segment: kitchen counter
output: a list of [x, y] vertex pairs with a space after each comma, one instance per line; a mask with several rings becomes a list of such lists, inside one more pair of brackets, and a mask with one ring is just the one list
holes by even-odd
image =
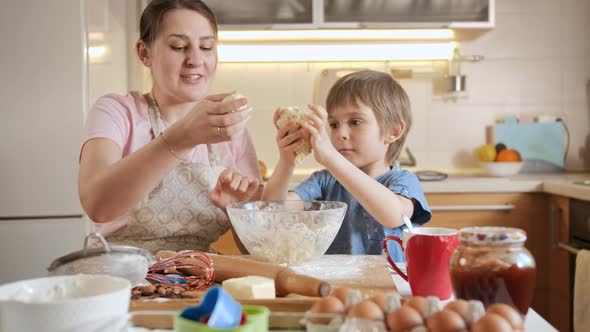
[[[521, 174], [509, 177], [494, 177], [486, 175], [481, 169], [476, 168], [474, 169], [463, 169], [441, 170], [450, 175], [447, 179], [440, 181], [422, 181], [421, 184], [425, 193], [477, 193], [538, 192], [542, 192], [564, 196], [583, 200], [590, 201], [590, 183], [586, 185], [575, 183], [590, 179], [590, 173], [561, 173], [539, 174]], [[291, 180], [291, 186], [294, 186], [308, 177], [315, 170], [305, 169], [298, 169], [294, 174]], [[417, 169], [407, 169], [414, 172]]]

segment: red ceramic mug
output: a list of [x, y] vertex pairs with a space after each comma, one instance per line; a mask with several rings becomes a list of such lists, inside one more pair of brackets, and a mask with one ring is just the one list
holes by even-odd
[[[452, 288], [449, 269], [450, 257], [459, 244], [458, 236], [456, 230], [448, 228], [426, 227], [414, 228], [414, 234], [410, 233], [407, 229], [403, 231], [403, 240], [394, 235], [387, 236], [383, 242], [383, 250], [390, 265], [402, 278], [409, 282], [413, 296], [436, 296], [442, 300], [450, 298], [452, 294]], [[396, 241], [405, 253], [407, 274], [402, 271], [391, 258], [387, 248], [387, 243], [391, 240]]]

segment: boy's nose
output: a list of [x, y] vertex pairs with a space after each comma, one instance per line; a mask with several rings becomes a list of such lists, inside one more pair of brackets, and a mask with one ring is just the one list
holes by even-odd
[[348, 130], [345, 128], [341, 127], [337, 130], [336, 135], [336, 137], [339, 139], [344, 140], [348, 140], [349, 136]]

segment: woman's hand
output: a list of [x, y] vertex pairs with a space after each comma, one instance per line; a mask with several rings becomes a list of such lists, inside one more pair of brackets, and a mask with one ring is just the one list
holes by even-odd
[[312, 113], [306, 115], [308, 121], [305, 121], [301, 123], [304, 129], [310, 133], [310, 141], [315, 159], [321, 164], [325, 166], [325, 162], [334, 156], [339, 154], [337, 150], [334, 147], [330, 139], [327, 129], [329, 125], [328, 122], [328, 115], [326, 111], [323, 107], [310, 104], [308, 106]]
[[277, 122], [280, 116], [282, 110], [279, 107], [274, 114], [273, 121], [277, 130], [276, 141], [280, 154], [280, 158], [286, 165], [294, 165], [296, 155], [295, 151], [305, 144], [305, 139], [307, 134], [306, 130], [301, 127], [301, 124], [296, 121], [289, 121], [281, 128], [278, 127]]
[[215, 187], [211, 194], [211, 198], [214, 204], [218, 207], [224, 209], [228, 203], [241, 202], [259, 199], [261, 194], [261, 187], [258, 179], [250, 179], [244, 176], [236, 170], [231, 168], [226, 168], [219, 176]]
[[198, 144], [209, 144], [232, 140], [235, 136], [240, 135], [246, 127], [252, 108], [247, 106], [248, 102], [246, 98], [239, 98], [226, 101], [222, 100], [230, 94], [226, 94], [211, 95], [198, 102], [191, 111], [169, 128], [166, 132], [166, 139], [176, 150], [191, 149]]

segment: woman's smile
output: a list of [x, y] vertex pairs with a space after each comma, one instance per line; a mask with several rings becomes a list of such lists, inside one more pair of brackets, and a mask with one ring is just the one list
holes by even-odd
[[187, 74], [185, 75], [180, 75], [180, 76], [184, 82], [191, 84], [198, 83], [204, 78], [204, 76], [200, 74]]

